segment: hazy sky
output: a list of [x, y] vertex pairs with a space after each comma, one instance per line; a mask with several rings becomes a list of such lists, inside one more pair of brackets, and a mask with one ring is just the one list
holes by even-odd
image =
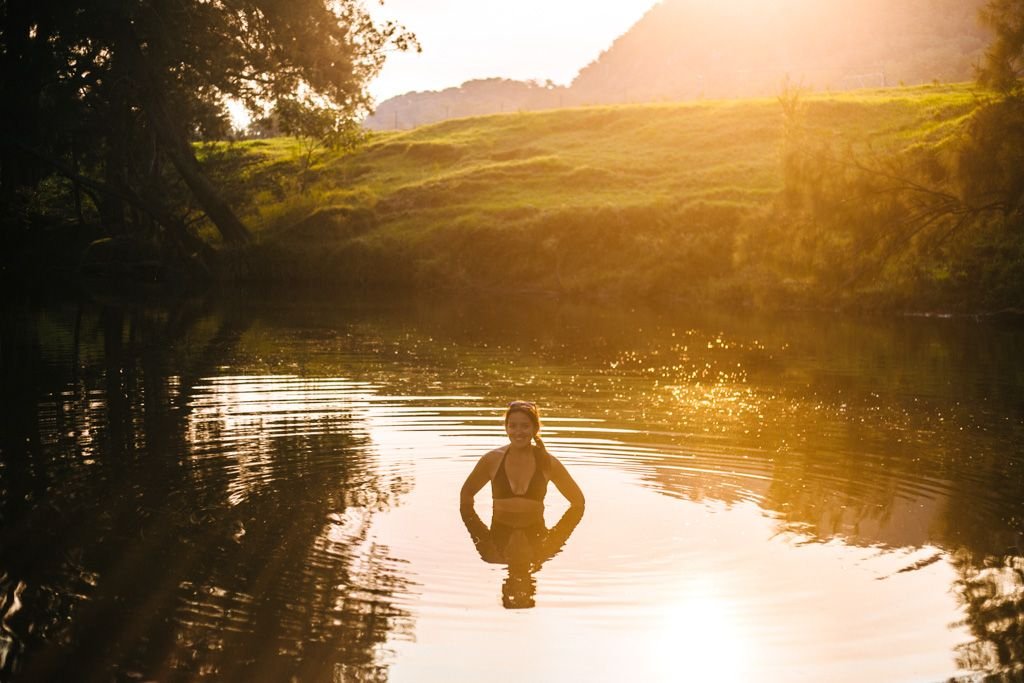
[[396, 20], [417, 35], [423, 48], [422, 53], [390, 54], [383, 71], [369, 89], [378, 102], [398, 94], [415, 90], [436, 90], [458, 85], [475, 78], [549, 79], [559, 84], [568, 84], [580, 69], [594, 59], [643, 15], [658, 0], [449, 0], [385, 0], [383, 7], [375, 0], [366, 0], [366, 6], [377, 21]]

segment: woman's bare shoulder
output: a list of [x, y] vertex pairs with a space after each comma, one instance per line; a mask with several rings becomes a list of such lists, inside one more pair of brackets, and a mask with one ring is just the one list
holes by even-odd
[[499, 465], [505, 448], [499, 447], [484, 454], [478, 461], [474, 471], [477, 472], [485, 472], [492, 478]]
[[503, 455], [507, 449], [507, 445], [493, 449], [482, 456], [481, 460], [488, 463], [496, 461], [500, 459]]

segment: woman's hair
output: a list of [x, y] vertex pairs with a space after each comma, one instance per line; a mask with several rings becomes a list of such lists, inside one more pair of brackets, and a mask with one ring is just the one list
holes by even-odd
[[539, 411], [535, 403], [527, 401], [517, 401], [510, 402], [505, 413], [504, 420], [507, 425], [509, 419], [512, 414], [517, 412], [525, 414], [529, 418], [533, 424], [535, 431], [539, 430], [541, 425]]
[[505, 413], [504, 419], [506, 426], [510, 416], [514, 413], [518, 412], [527, 416], [533, 424], [535, 432], [534, 439], [544, 455], [550, 457], [550, 453], [547, 451], [546, 447], [539, 434], [539, 430], [541, 425], [539, 410], [535, 403], [528, 401], [517, 401], [510, 402]]

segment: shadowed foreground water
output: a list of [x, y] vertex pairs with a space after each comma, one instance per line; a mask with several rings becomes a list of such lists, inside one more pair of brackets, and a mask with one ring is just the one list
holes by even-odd
[[[931, 319], [855, 319], [826, 316], [629, 311], [512, 301], [359, 305], [296, 298], [286, 301], [196, 301], [146, 308], [94, 303], [48, 303], [5, 310], [0, 348], [4, 416], [0, 464], [0, 678], [12, 680], [515, 680], [936, 681], [950, 678], [1012, 680], [1024, 674], [1024, 356], [1024, 332], [1018, 323]], [[477, 498], [475, 518], [459, 517], [457, 490], [479, 454], [504, 442], [500, 410], [512, 397], [536, 399], [544, 409], [546, 441], [587, 493], [586, 512], [576, 516], [552, 489], [542, 529], [527, 540], [493, 536], [487, 488]], [[515, 544], [536, 554], [516, 565]]]

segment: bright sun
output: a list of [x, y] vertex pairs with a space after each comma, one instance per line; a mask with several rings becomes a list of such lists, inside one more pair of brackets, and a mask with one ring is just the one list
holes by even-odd
[[735, 604], [718, 596], [713, 581], [697, 581], [687, 586], [683, 593], [666, 608], [660, 637], [654, 644], [653, 658], [657, 663], [659, 678], [664, 680], [723, 681], [743, 681], [754, 680], [749, 665], [754, 644], [742, 623]]

